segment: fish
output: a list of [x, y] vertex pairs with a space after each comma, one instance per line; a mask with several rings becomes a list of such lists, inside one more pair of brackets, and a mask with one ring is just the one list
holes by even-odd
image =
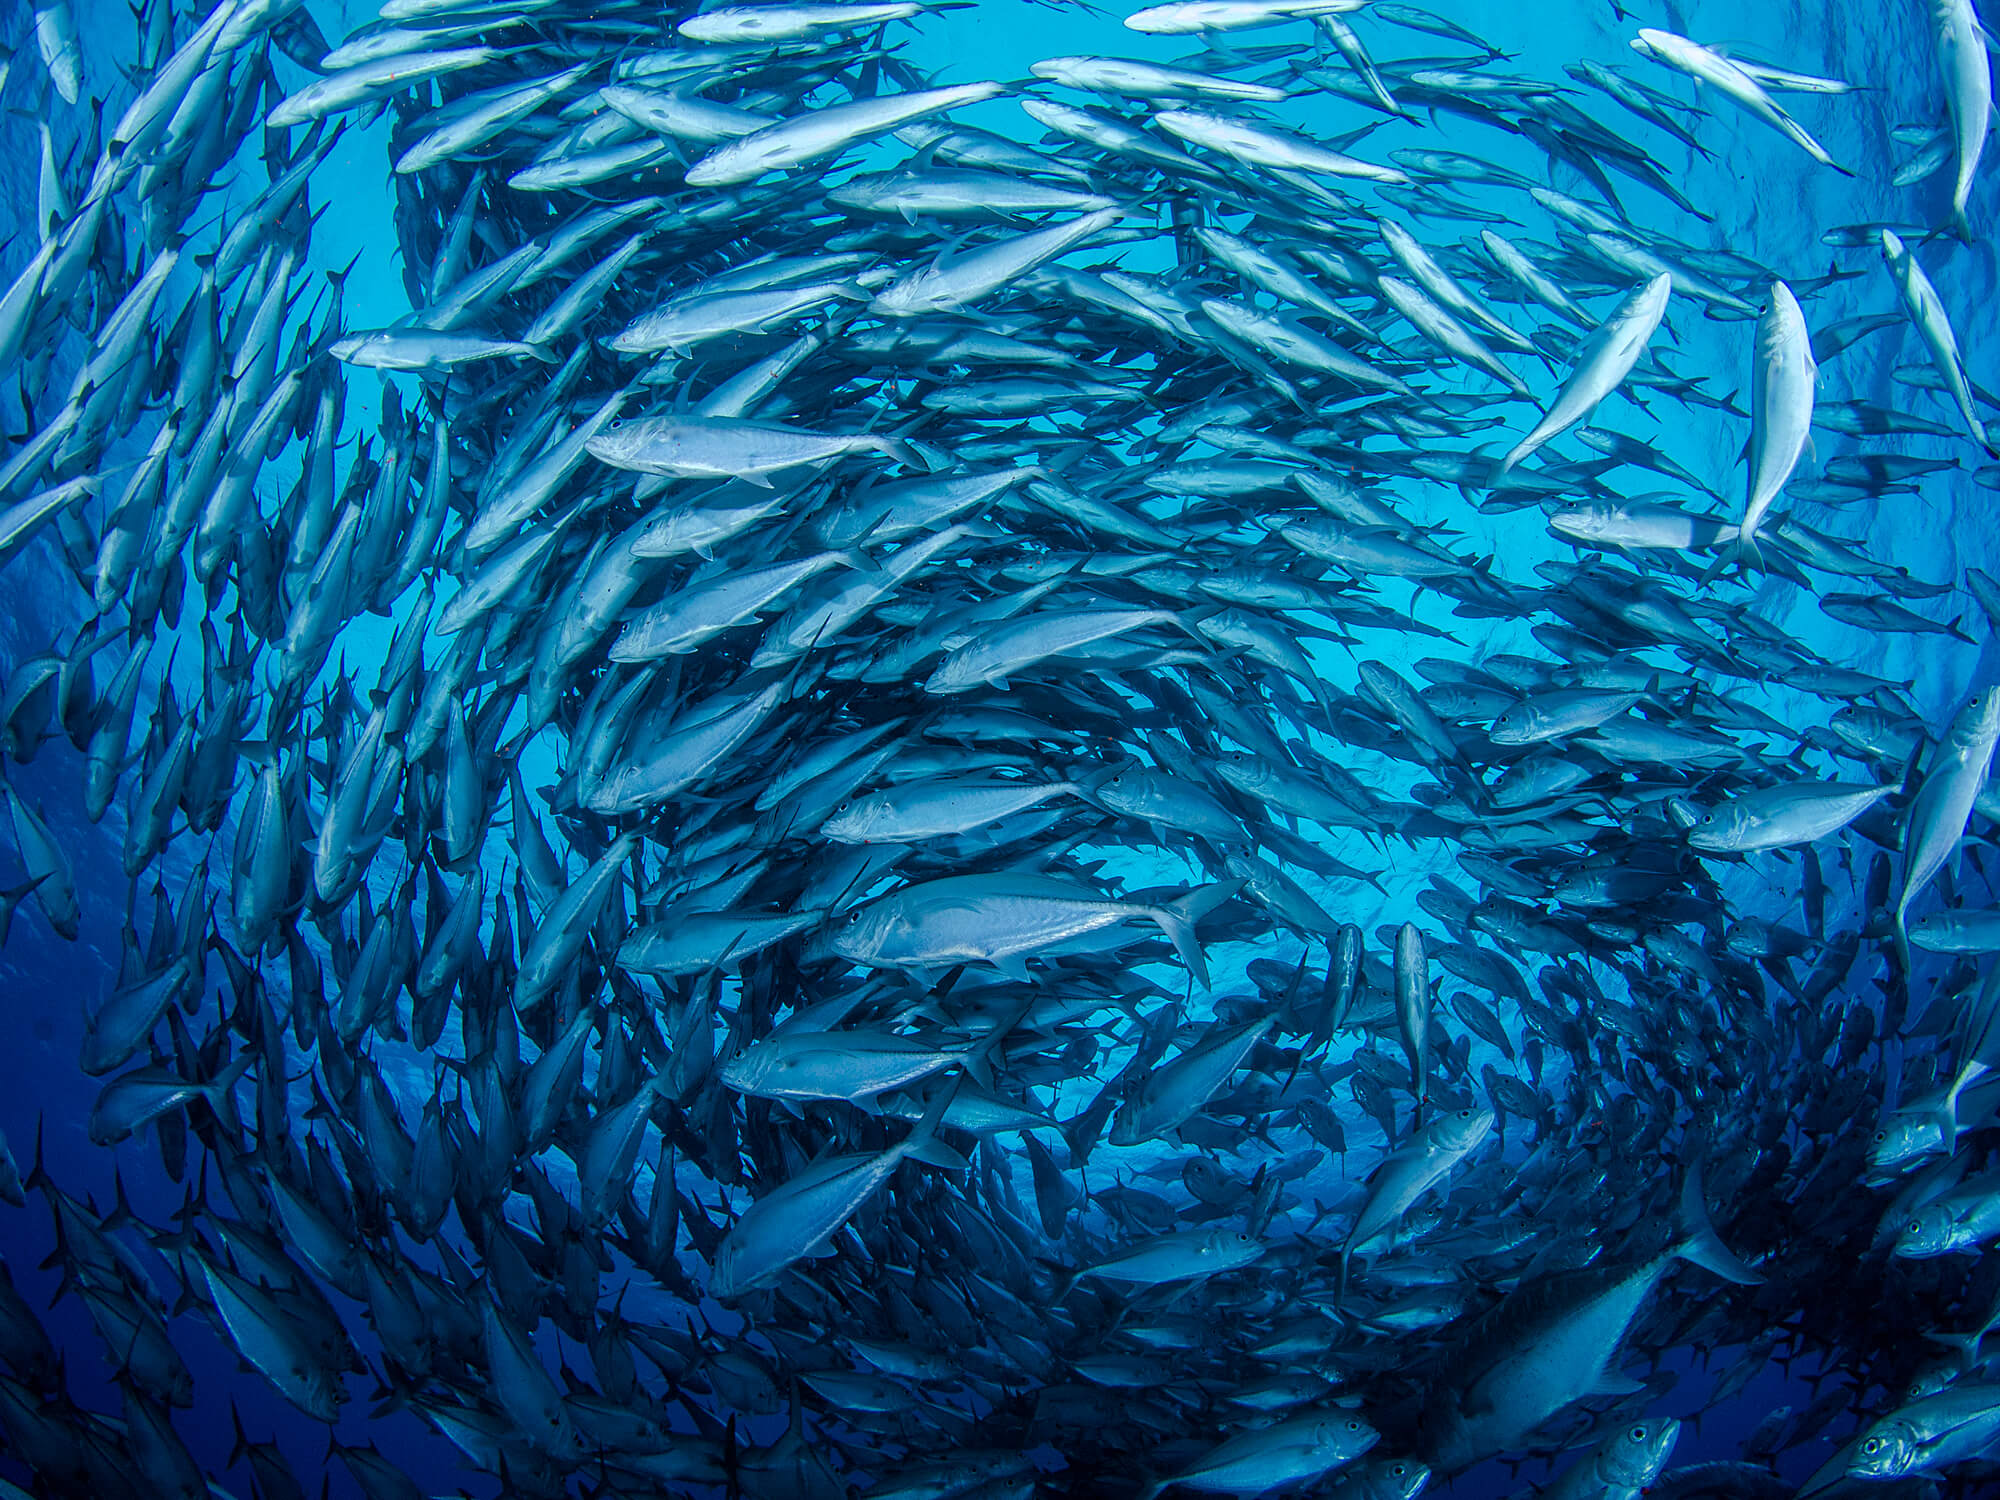
[[1633, 49], [1651, 60], [1671, 66], [1716, 89], [1748, 113], [1786, 137], [1815, 160], [1849, 177], [1855, 174], [1838, 162], [1766, 92], [1765, 80], [1721, 54], [1678, 35], [1653, 28], [1642, 28], [1630, 42]]
[[1573, 374], [1541, 421], [1504, 456], [1496, 473], [1499, 479], [1551, 439], [1591, 415], [1601, 401], [1618, 388], [1637, 365], [1664, 316], [1672, 289], [1672, 277], [1661, 273], [1633, 292], [1602, 324], [1581, 350]]
[[1495, 1114], [1489, 1109], [1463, 1109], [1418, 1125], [1407, 1142], [1386, 1157], [1369, 1180], [1368, 1195], [1340, 1251], [1341, 1287], [1344, 1296], [1352, 1254], [1391, 1231], [1414, 1204], [1481, 1145], [1494, 1128]]
[[716, 146], [689, 167], [684, 177], [688, 185], [698, 187], [729, 186], [749, 182], [765, 174], [811, 164], [869, 136], [885, 133], [925, 118], [993, 98], [1002, 90], [999, 84], [988, 82], [852, 101], [764, 126]]
[[[1980, 553], [1983, 303], [1944, 236], [1976, 237], [1989, 84], [1968, 9], [1924, 13], [1941, 65], [1896, 69], [1881, 18], [1814, 16], [1789, 67], [1714, 45], [1715, 17], [1578, 29], [1538, 11], [1534, 49], [1391, 0], [1175, 0], [1111, 24], [1088, 5], [822, 0], [651, 13], [558, 1], [393, 0], [341, 31], [289, 0], [141, 1], [127, 20], [48, 0], [19, 29], [19, 234], [0, 251], [0, 559], [13, 586], [0, 687], [0, 932], [37, 1151], [23, 1175], [0, 1140], [0, 1201], [30, 1198], [0, 1283], [0, 1423], [24, 1494], [197, 1494], [245, 1463], [258, 1494], [301, 1498], [331, 1457], [371, 1497], [417, 1494], [439, 1455], [511, 1493], [985, 1496], [1312, 1492], [1395, 1500], [1547, 1459], [1555, 1495], [1742, 1493], [1983, 1483], [1996, 1111], [1991, 667], [1976, 660], [2000, 601]], [[295, 1448], [292, 1413], [341, 1427], [326, 1451]], [[1936, 193], [1935, 211], [1855, 205], [1876, 190]], [[1718, 93], [1762, 127], [1718, 135]]]
[[890, 1178], [903, 1161], [928, 1147], [941, 1121], [952, 1090], [940, 1091], [914, 1129], [900, 1142], [879, 1153], [831, 1158], [792, 1178], [755, 1203], [718, 1247], [709, 1289], [718, 1299], [733, 1299], [770, 1282], [792, 1264], [821, 1248]]
[[1756, 539], [1762, 520], [1791, 477], [1810, 435], [1817, 373], [1809, 331], [1794, 294], [1783, 282], [1773, 282], [1765, 312], [1759, 317], [1752, 359], [1752, 431], [1749, 455], [1749, 475], [1743, 516], [1734, 545], [1710, 567], [1709, 577], [1719, 573], [1733, 560], [1757, 567]]
[[1970, 242], [1971, 234], [1965, 211], [1984, 147], [1992, 113], [1992, 79], [1985, 46], [1986, 34], [1972, 6], [1964, 0], [1936, 0], [1931, 9], [1939, 66], [1952, 124], [1950, 138], [1955, 164], [1949, 223], [1961, 239]]
[[1989, 447], [1983, 422], [1978, 416], [1954, 331], [1937, 292], [1913, 254], [1894, 230], [1879, 230], [1879, 243], [1907, 314], [1929, 352], [1970, 436], [1983, 448]]
[[1932, 880], [1957, 847], [1971, 813], [1972, 800], [1988, 775], [1996, 743], [2000, 745], [2000, 702], [1991, 691], [1974, 694], [1957, 713], [1925, 765], [1906, 816], [1903, 873], [1890, 916], [1907, 962], [1907, 913], [1912, 900]]
[[842, 957], [871, 966], [941, 971], [962, 963], [982, 963], [1018, 975], [1029, 955], [1061, 951], [1066, 944], [1093, 944], [1097, 933], [1116, 944], [1126, 923], [1143, 919], [1166, 935], [1199, 983], [1207, 984], [1207, 970], [1193, 924], [1216, 897], [1215, 891], [1190, 892], [1167, 903], [1132, 903], [1104, 897], [1086, 888], [1044, 876], [967, 875], [913, 884], [854, 910], [828, 939], [828, 946]]
[[1124, 24], [1133, 31], [1151, 35], [1175, 35], [1193, 32], [1242, 30], [1323, 14], [1338, 14], [1360, 8], [1357, 0], [1173, 0], [1169, 3], [1143, 9], [1126, 18]]
[[773, 487], [768, 475], [804, 465], [817, 465], [857, 452], [880, 452], [899, 457], [904, 451], [896, 439], [869, 434], [825, 434], [779, 424], [720, 417], [698, 418], [649, 417], [611, 422], [609, 429], [587, 439], [584, 446], [591, 457], [612, 468], [641, 474], [685, 478], [739, 478], [764, 488]]
[[1748, 853], [1812, 842], [1848, 825], [1896, 789], [1891, 786], [1857, 787], [1818, 783], [1793, 783], [1758, 789], [1704, 814], [1700, 823], [1689, 831], [1688, 841], [1694, 848], [1715, 853]]
[[[1522, 1286], [1470, 1331], [1458, 1370], [1428, 1411], [1433, 1437], [1426, 1463], [1444, 1473], [1462, 1468], [1514, 1434], [1525, 1432], [1600, 1381], [1642, 1304], [1677, 1259], [1688, 1259], [1730, 1282], [1754, 1285], [1762, 1278], [1727, 1249], [1708, 1224], [1699, 1173], [1690, 1173], [1681, 1192], [1682, 1237], [1661, 1253], [1639, 1263], [1590, 1268]], [[1545, 1384], [1518, 1381], [1518, 1371], [1545, 1360], [1547, 1348], [1572, 1346], [1578, 1354], [1556, 1380]]]
[[1265, 1489], [1317, 1479], [1352, 1462], [1375, 1446], [1381, 1435], [1358, 1417], [1309, 1412], [1248, 1432], [1222, 1443], [1168, 1481], [1160, 1481], [1140, 1493], [1151, 1496], [1173, 1485], [1208, 1492], [1239, 1493], [1250, 1488]]

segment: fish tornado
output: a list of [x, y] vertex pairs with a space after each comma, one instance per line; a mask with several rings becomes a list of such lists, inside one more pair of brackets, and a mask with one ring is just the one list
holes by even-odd
[[0, 17], [0, 1500], [1134, 1500], [1201, 1495], [1480, 1500], [1982, 1500], [2000, 1480], [2000, 408], [1989, 32], [1970, 0], [1773, 10], [1654, 0], [1191, 0], [1106, 11], [1083, 0], [23, 0]]

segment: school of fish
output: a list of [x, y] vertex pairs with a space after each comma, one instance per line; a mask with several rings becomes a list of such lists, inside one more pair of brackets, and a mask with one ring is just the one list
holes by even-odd
[[[1452, 17], [1395, 0], [1172, 0], [1121, 18], [1135, 56], [1060, 51], [1087, 8], [1031, 11], [1050, 53], [1019, 78], [922, 45], [955, 0], [805, 0], [699, 8], [618, 0], [396, 0], [344, 37], [298, 0], [140, 0], [114, 71], [83, 0], [34, 0], [5, 73], [40, 142], [39, 177], [0, 259], [1, 559], [18, 618], [65, 622], [6, 659], [0, 696], [0, 933], [17, 946], [117, 933], [116, 975], [81, 995], [86, 1118], [41, 1120], [116, 1157], [112, 1200], [59, 1183], [22, 1120], [0, 1162], [8, 1245], [36, 1244], [99, 1338], [59, 1348], [15, 1274], [0, 1274], [0, 1497], [421, 1496], [386, 1424], [428, 1428], [478, 1495], [844, 1497], [1517, 1494], [1573, 1500], [1990, 1496], [2000, 1463], [2000, 907], [1992, 884], [2000, 587], [1967, 537], [1956, 576], [1924, 578], [1842, 533], [1938, 483], [2000, 486], [1977, 323], [1932, 277], [1985, 242], [1991, 41], [1968, 0], [1913, 0], [1935, 54], [1866, 63], [1924, 71], [1936, 116], [1896, 130], [1893, 216], [1778, 250], [1710, 249], [1683, 164], [1729, 152], [1772, 187], [1839, 172], [1859, 90], [1809, 49], [1768, 63], [1616, 8], [1629, 55], [1536, 79]], [[319, 269], [329, 159], [382, 130], [407, 315], [371, 327], [348, 272]], [[1962, 693], [1940, 717], [1867, 653], [1829, 660], [1775, 615], [1802, 602], [1868, 638], [1928, 641]], [[1689, 1462], [1684, 1382], [1718, 1413], [1782, 1370], [1811, 1401], [1758, 1412], [1730, 1457]], [[257, 1379], [226, 1425], [189, 1352], [207, 1340]], [[80, 818], [122, 857], [126, 909], [93, 911]], [[1863, 348], [1910, 336], [1894, 385], [1851, 381]], [[1741, 458], [1727, 476], [1674, 435], [1711, 429]], [[109, 1408], [71, 1393], [91, 1362], [114, 1374]], [[75, 807], [18, 789], [42, 757]]]

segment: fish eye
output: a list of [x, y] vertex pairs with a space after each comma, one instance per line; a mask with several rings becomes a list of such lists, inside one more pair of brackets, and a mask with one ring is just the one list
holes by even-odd
[[846, 920], [849, 926], [855, 926], [861, 921], [862, 915], [861, 910], [857, 908], [847, 913]]
[[1879, 1437], [1870, 1437], [1862, 1444], [1862, 1453], [1871, 1455], [1880, 1452], [1883, 1446], [1883, 1440]]
[[1647, 1435], [1644, 1426], [1636, 1426], [1631, 1429], [1630, 1434], [1632, 1441], [1637, 1442], [1641, 1442], [1645, 1441]]

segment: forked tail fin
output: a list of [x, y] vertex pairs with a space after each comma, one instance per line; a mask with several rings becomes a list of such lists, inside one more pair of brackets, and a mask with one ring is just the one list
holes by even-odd
[[1703, 1173], [1697, 1161], [1689, 1167], [1683, 1182], [1679, 1208], [1679, 1228], [1682, 1238], [1672, 1247], [1671, 1254], [1699, 1265], [1725, 1280], [1738, 1285], [1759, 1285], [1766, 1279], [1744, 1262], [1724, 1244], [1713, 1225], [1706, 1207], [1703, 1190]]

